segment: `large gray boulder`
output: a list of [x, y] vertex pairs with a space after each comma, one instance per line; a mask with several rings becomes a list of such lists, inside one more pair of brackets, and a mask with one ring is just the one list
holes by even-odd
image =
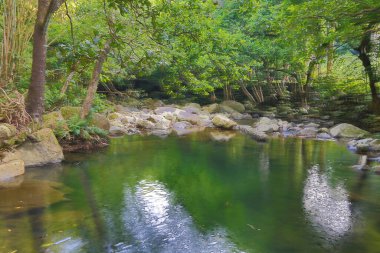
[[35, 141], [28, 141], [23, 144], [14, 151], [6, 153], [3, 159], [3, 162], [8, 162], [16, 160], [23, 160], [26, 166], [38, 166], [47, 164], [52, 163], [56, 163], [61, 162], [64, 158], [63, 152], [61, 147], [58, 142], [53, 132], [50, 128], [45, 128], [38, 131], [33, 134]]
[[355, 138], [353, 139], [361, 138], [369, 134], [370, 133], [353, 125], [345, 123], [342, 123], [331, 128], [330, 131], [331, 136], [335, 138]]
[[225, 129], [230, 129], [237, 125], [238, 124], [234, 121], [221, 114], [218, 114], [214, 116], [212, 120], [212, 123], [217, 127]]
[[258, 132], [263, 132], [268, 133], [275, 132], [279, 131], [280, 127], [277, 120], [275, 119], [271, 119], [267, 117], [261, 117], [254, 125], [254, 126]]
[[268, 138], [269, 138], [267, 134], [252, 127], [248, 125], [239, 125], [235, 127], [235, 129], [241, 132], [250, 136], [254, 139], [258, 141], [264, 142], [268, 140]]
[[236, 101], [230, 100], [226, 100], [221, 103], [221, 105], [226, 106], [227, 106], [240, 113], [243, 113], [245, 110], [245, 106], [243, 104]]

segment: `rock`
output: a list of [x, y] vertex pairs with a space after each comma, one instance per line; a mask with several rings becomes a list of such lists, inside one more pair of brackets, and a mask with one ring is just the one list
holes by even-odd
[[234, 112], [231, 114], [231, 118], [235, 120], [240, 120], [244, 119], [244, 115], [238, 112]]
[[210, 113], [215, 113], [219, 111], [219, 105], [215, 103], [213, 104], [211, 104], [207, 106], [202, 107], [202, 110], [207, 112]]
[[225, 129], [230, 129], [238, 124], [234, 121], [221, 114], [218, 114], [213, 117], [212, 122], [216, 127], [219, 127]]
[[184, 106], [187, 107], [189, 107], [196, 108], [200, 110], [201, 110], [201, 108], [200, 104], [196, 103], [188, 103]]
[[248, 101], [244, 103], [244, 106], [246, 110], [251, 111], [255, 110], [255, 105]]
[[15, 160], [0, 164], [0, 180], [8, 179], [16, 176], [21, 175], [25, 173], [25, 168], [24, 161], [19, 159]]
[[152, 122], [153, 122], [155, 126], [154, 128], [159, 129], [169, 129], [171, 126], [171, 121], [167, 120], [164, 116], [160, 115], [152, 115], [147, 119]]
[[112, 121], [115, 120], [122, 118], [123, 116], [121, 113], [115, 112], [108, 115], [108, 120]]
[[201, 112], [200, 105], [198, 109], [198, 107], [195, 107], [190, 105], [186, 105], [186, 106], [182, 108], [185, 111], [192, 114], [200, 114]]
[[63, 108], [62, 106], [60, 110], [62, 117], [66, 120], [67, 120], [75, 116], [80, 116], [81, 108], [82, 107], [65, 106]]
[[182, 122], [177, 122], [173, 124], [173, 131], [178, 135], [184, 135], [196, 132], [202, 131], [206, 128], [202, 127], [195, 126], [190, 123], [186, 121], [180, 121]]
[[196, 114], [191, 113], [186, 111], [180, 110], [178, 111], [176, 111], [177, 119], [180, 121], [186, 121], [196, 125], [200, 124], [201, 120], [201, 118]]
[[243, 113], [245, 110], [245, 106], [242, 104], [236, 101], [230, 100], [226, 100], [221, 103], [221, 105], [226, 106], [233, 109], [235, 111], [240, 112], [238, 113]]
[[217, 141], [221, 141], [225, 142], [230, 140], [231, 139], [236, 136], [236, 133], [232, 131], [213, 131], [209, 133], [212, 140]]
[[110, 127], [110, 123], [106, 116], [102, 114], [96, 113], [95, 112], [92, 116], [90, 123], [90, 124], [106, 131], [109, 131]]
[[309, 123], [305, 125], [304, 124], [304, 128], [318, 128], [319, 126], [319, 124], [313, 123]]
[[323, 120], [329, 120], [330, 118], [330, 116], [326, 115], [319, 117]]
[[179, 109], [176, 109], [178, 108], [166, 106], [164, 107], [159, 107], [154, 110], [155, 113], [158, 114], [171, 113], [177, 112], [175, 111]]
[[62, 115], [60, 111], [56, 111], [43, 115], [43, 128], [50, 128], [54, 130], [55, 129], [61, 128], [62, 129], [68, 129], [68, 127], [65, 120]]
[[330, 132], [328, 128], [320, 128], [319, 130], [318, 128], [318, 133], [325, 133], [329, 134]]
[[318, 133], [316, 136], [317, 139], [325, 140], [333, 138], [327, 133]]
[[61, 162], [64, 158], [61, 146], [59, 144], [53, 132], [50, 128], [45, 128], [33, 133], [38, 142], [34, 142], [28, 141], [23, 144], [17, 148], [14, 152], [10, 152], [6, 153], [3, 159], [4, 162], [8, 162], [14, 160], [23, 160], [26, 166], [38, 166], [47, 164], [52, 163], [56, 163]]
[[17, 128], [12, 125], [5, 123], [0, 123], [0, 141], [9, 139], [15, 136], [17, 132]]
[[344, 123], [337, 125], [330, 129], [330, 135], [336, 138], [353, 138], [358, 139], [356, 138], [361, 138], [369, 134], [368, 132], [357, 127], [353, 125], [345, 123]]
[[299, 109], [300, 113], [306, 115], [309, 113], [307, 108], [302, 107], [302, 108]]
[[116, 112], [124, 114], [134, 112], [139, 112], [141, 111], [137, 108], [132, 106], [128, 106], [116, 105], [115, 110]]
[[153, 122], [146, 119], [140, 118], [139, 117], [136, 121], [136, 125], [141, 128], [148, 129], [153, 129], [155, 128], [155, 124]]
[[250, 126], [246, 125], [239, 125], [235, 127], [235, 129], [241, 132], [250, 136], [254, 139], [258, 141], [267, 141], [268, 137], [269, 138], [267, 134], [263, 132], [261, 132], [254, 128]]
[[240, 113], [236, 111], [230, 107], [225, 105], [219, 105], [218, 110], [219, 113], [225, 113], [229, 114], [236, 113]]
[[299, 136], [311, 138], [315, 138], [318, 132], [318, 129], [313, 127], [309, 127], [307, 128], [302, 129], [296, 134]]
[[258, 132], [263, 132], [268, 133], [273, 132], [277, 132], [279, 129], [278, 121], [275, 119], [271, 119], [267, 117], [261, 117], [254, 125], [254, 126]]
[[172, 129], [156, 129], [152, 131], [151, 134], [159, 137], [165, 137], [169, 135], [172, 131]]
[[127, 132], [124, 128], [117, 126], [111, 126], [109, 130], [109, 134], [112, 136], [122, 136], [126, 134]]
[[380, 150], [380, 140], [378, 139], [374, 140], [373, 139], [370, 143], [370, 147], [371, 151], [379, 152]]

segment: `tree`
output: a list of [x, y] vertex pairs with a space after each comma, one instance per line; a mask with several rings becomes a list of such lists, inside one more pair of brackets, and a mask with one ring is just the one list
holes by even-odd
[[37, 16], [34, 29], [33, 42], [33, 56], [31, 76], [31, 82], [29, 86], [28, 94], [26, 102], [26, 109], [29, 114], [34, 120], [39, 121], [42, 119], [42, 115], [44, 111], [44, 94], [46, 79], [45, 75], [46, 67], [47, 38], [47, 30], [51, 17], [59, 8], [63, 4], [64, 0], [38, 0]]

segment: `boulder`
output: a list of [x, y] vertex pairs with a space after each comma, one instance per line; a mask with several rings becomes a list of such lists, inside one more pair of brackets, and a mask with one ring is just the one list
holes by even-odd
[[296, 133], [298, 134], [296, 135], [309, 138], [315, 138], [317, 136], [318, 130], [317, 128], [313, 127], [309, 127], [302, 129]]
[[17, 159], [4, 163], [0, 164], [0, 180], [8, 179], [16, 176], [21, 175], [25, 173], [25, 165], [23, 160]]
[[216, 127], [219, 127], [225, 129], [230, 129], [238, 124], [234, 121], [221, 114], [218, 114], [213, 117], [212, 122]]
[[201, 117], [200, 119], [199, 115], [185, 111], [181, 110], [179, 110], [176, 112], [177, 118], [179, 121], [186, 121], [191, 123], [195, 125], [196, 125], [200, 124], [201, 120]]
[[275, 132], [279, 131], [279, 127], [280, 128], [277, 120], [275, 119], [271, 119], [267, 117], [261, 117], [254, 125], [254, 126], [258, 132], [263, 132], [268, 133]]
[[96, 113], [95, 112], [92, 116], [90, 124], [106, 131], [109, 131], [110, 127], [110, 123], [106, 116], [102, 114]]
[[126, 134], [127, 132], [124, 128], [117, 126], [111, 126], [109, 130], [109, 134], [112, 136], [122, 136]]
[[327, 133], [318, 133], [316, 136], [317, 139], [325, 140], [332, 139], [332, 137]]
[[59, 127], [67, 130], [68, 128], [67, 124], [60, 111], [56, 111], [43, 115], [43, 128], [50, 128], [54, 130], [55, 129], [59, 128]]
[[353, 125], [345, 123], [342, 123], [331, 128], [330, 131], [331, 136], [335, 138], [352, 138], [356, 139], [361, 138], [369, 134], [368, 132], [357, 127]]
[[213, 104], [212, 104], [202, 107], [202, 110], [209, 113], [214, 113], [218, 112], [219, 108], [219, 105], [215, 103]]
[[238, 113], [243, 113], [245, 110], [245, 106], [243, 104], [236, 101], [230, 100], [226, 100], [221, 103], [221, 105], [226, 106], [231, 108], [235, 111], [240, 112]]
[[53, 132], [50, 128], [44, 128], [34, 133], [34, 138], [37, 142], [28, 141], [18, 147], [15, 151], [6, 153], [3, 159], [4, 162], [7, 162], [15, 160], [23, 160], [26, 166], [38, 166], [47, 164], [52, 163], [56, 163], [61, 162], [64, 158], [61, 146], [59, 144]]
[[235, 113], [239, 113], [239, 112], [228, 106], [224, 105], [220, 104], [222, 105], [219, 105], [218, 110], [219, 111], [217, 112], [230, 114]]
[[5, 123], [0, 123], [0, 141], [9, 139], [15, 136], [17, 132], [17, 128], [12, 125]]
[[67, 120], [75, 116], [80, 116], [81, 108], [82, 107], [65, 106], [63, 108], [62, 106], [60, 110], [62, 117], [66, 120]]
[[186, 121], [181, 121], [173, 124], [173, 131], [178, 135], [184, 135], [196, 132], [202, 131], [206, 128], [202, 127], [195, 126], [190, 123]]
[[152, 115], [147, 119], [150, 121], [154, 123], [155, 125], [155, 127], [153, 128], [160, 129], [169, 129], [171, 126], [171, 121], [165, 118], [164, 116], [160, 115]]
[[136, 121], [136, 125], [141, 128], [148, 129], [155, 129], [155, 124], [151, 121], [146, 119], [140, 118], [139, 117]]
[[164, 107], [159, 107], [154, 110], [155, 113], [157, 114], [172, 113], [176, 112], [177, 108], [173, 107], [166, 106]]
[[266, 133], [258, 131], [258, 130], [248, 125], [239, 125], [235, 127], [235, 129], [241, 132], [250, 136], [254, 139], [258, 141], [260, 141], [264, 142], [268, 140], [268, 136]]

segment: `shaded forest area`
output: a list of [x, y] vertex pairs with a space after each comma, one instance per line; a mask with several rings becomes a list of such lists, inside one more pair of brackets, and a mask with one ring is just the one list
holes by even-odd
[[299, 113], [305, 115], [322, 115], [352, 121], [360, 118], [362, 127], [375, 131], [379, 121], [380, 101], [377, 85], [379, 81], [380, 23], [380, 3], [375, 0], [350, 1], [346, 0], [331, 1], [313, 0], [262, 1], [172, 0], [97, 0], [91, 1], [71, 0], [2, 0], [0, 75], [0, 119], [21, 129], [32, 121], [41, 121], [44, 113], [68, 105], [82, 107], [80, 115], [83, 121], [93, 112], [109, 110], [113, 105], [112, 101], [134, 101], [146, 97], [164, 99], [193, 101], [205, 104], [223, 100], [238, 100], [254, 111], [258, 108], [277, 107], [279, 116], [296, 117]]

